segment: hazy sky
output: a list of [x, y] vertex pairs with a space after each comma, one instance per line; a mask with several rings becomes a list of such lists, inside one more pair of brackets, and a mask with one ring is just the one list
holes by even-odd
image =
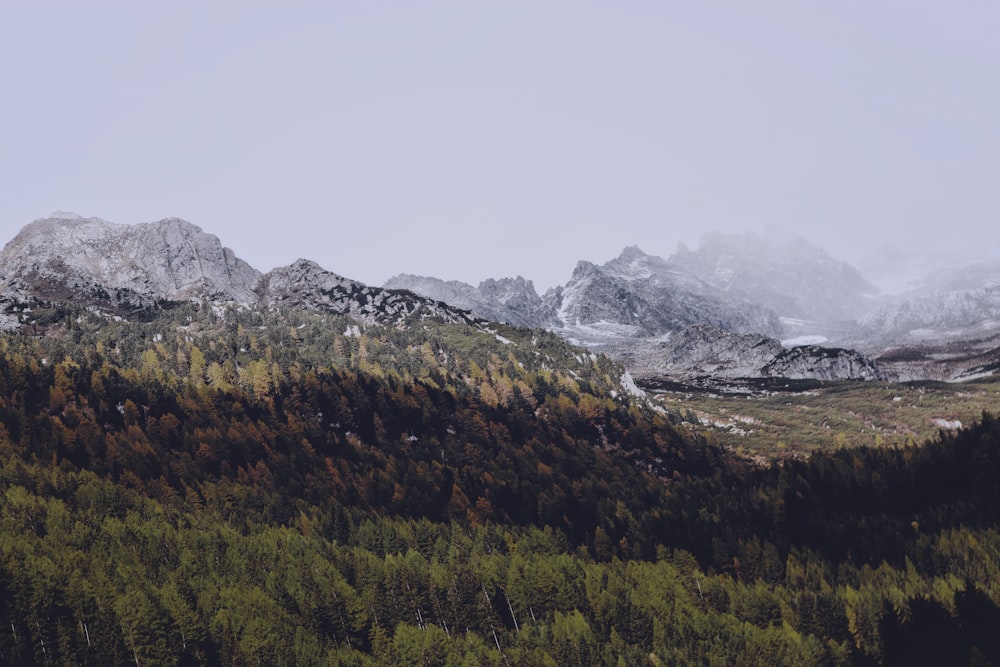
[[178, 216], [201, 226], [262, 271], [305, 257], [349, 277], [377, 285], [401, 271], [477, 283], [487, 277], [522, 274], [542, 289], [567, 280], [577, 260], [606, 261], [630, 243], [665, 257], [682, 241], [694, 246], [702, 231], [794, 230], [844, 259], [857, 259], [866, 240], [904, 254], [965, 249], [1000, 254], [1000, 2], [693, 2], [247, 2], [62, 2], [0, 1], [0, 229], [5, 243], [26, 223], [60, 209], [127, 224]]

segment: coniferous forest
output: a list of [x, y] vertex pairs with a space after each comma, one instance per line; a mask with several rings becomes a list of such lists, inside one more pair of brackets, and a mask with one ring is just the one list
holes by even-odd
[[841, 448], [765, 467], [734, 456], [682, 429], [680, 420], [627, 391], [620, 366], [547, 333], [495, 324], [478, 328], [413, 317], [403, 326], [364, 325], [335, 315], [166, 302], [126, 320], [68, 304], [35, 311], [35, 329], [0, 334], [0, 663], [17, 665], [927, 665], [1000, 665], [1000, 423], [989, 414], [962, 431], [906, 448]]

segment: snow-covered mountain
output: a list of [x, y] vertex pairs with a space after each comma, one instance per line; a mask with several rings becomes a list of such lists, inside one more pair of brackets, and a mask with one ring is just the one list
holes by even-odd
[[504, 293], [517, 293], [517, 300], [496, 298], [487, 286], [505, 281], [486, 281], [477, 288], [463, 283], [409, 275], [396, 276], [385, 285], [402, 288], [470, 310], [481, 316], [523, 325], [549, 327], [585, 344], [600, 344], [608, 339], [657, 337], [702, 324], [737, 333], [758, 333], [774, 337], [812, 335], [824, 339], [832, 336], [875, 305], [873, 295], [879, 291], [850, 266], [800, 239], [774, 241], [748, 234], [736, 236], [709, 233], [696, 251], [683, 247], [666, 259], [647, 254], [633, 245], [603, 265], [580, 261], [569, 280], [539, 298], [528, 280], [514, 279]]
[[628, 247], [619, 256], [602, 265], [580, 261], [566, 284], [553, 288], [539, 298], [531, 282], [521, 278], [483, 281], [478, 287], [459, 282], [402, 274], [386, 282], [385, 287], [402, 288], [470, 310], [479, 316], [525, 326], [548, 328], [584, 344], [601, 345], [611, 340], [662, 336], [696, 324], [708, 324], [739, 333], [758, 332], [780, 336], [782, 326], [777, 314], [738, 297], [733, 297], [697, 278], [672, 270], [663, 259], [645, 254], [638, 247]]
[[[982, 263], [947, 272], [938, 267], [928, 276], [911, 282], [910, 290], [900, 294], [883, 294], [855, 268], [800, 239], [769, 239], [750, 234], [737, 235], [707, 234], [696, 251], [683, 247], [666, 259], [649, 255], [634, 246], [602, 265], [580, 261], [568, 281], [539, 297], [528, 280], [517, 279], [518, 303], [531, 305], [514, 311], [483, 286], [502, 281], [486, 281], [477, 288], [462, 283], [402, 275], [387, 283], [459, 306], [481, 316], [523, 325], [545, 327], [578, 343], [602, 349], [624, 361], [637, 376], [706, 372], [753, 377], [780, 372], [788, 377], [869, 378], [878, 376], [868, 358], [842, 348], [856, 347], [873, 357], [893, 346], [988, 336], [1000, 329], [1000, 265]], [[923, 363], [928, 377], [948, 380], [962, 374], [953, 365], [931, 368], [930, 359]], [[779, 356], [781, 346], [776, 339], [784, 339], [784, 348], [798, 351]], [[755, 335], [767, 344], [758, 350], [750, 339]], [[914, 368], [905, 369], [906, 377], [916, 377]]]
[[548, 292], [543, 299], [557, 310], [555, 328], [585, 343], [599, 343], [606, 337], [650, 338], [676, 332], [697, 324], [707, 324], [732, 332], [780, 335], [782, 328], [777, 314], [740, 298], [735, 298], [695, 277], [673, 271], [663, 259], [646, 254], [636, 247], [628, 247], [617, 257], [600, 266], [589, 262], [579, 262], [567, 284]]
[[[160, 301], [203, 300], [230, 304], [319, 309], [355, 317], [361, 321], [395, 323], [415, 315], [435, 317], [454, 322], [473, 322], [469, 312], [409, 292], [371, 287], [326, 271], [312, 261], [302, 260], [264, 274], [235, 256], [231, 249], [223, 247], [218, 238], [185, 221], [173, 218], [151, 223], [125, 225], [62, 213], [28, 224], [0, 253], [0, 299], [12, 303], [71, 301], [122, 312], [151, 307]], [[5, 322], [9, 327], [16, 322], [7, 316]]]
[[733, 235], [711, 233], [703, 236], [698, 248], [692, 252], [683, 246], [666, 261], [672, 271], [699, 279], [730, 295], [773, 310], [786, 319], [799, 319], [828, 324], [856, 319], [872, 307], [872, 297], [880, 291], [849, 264], [834, 259], [824, 251], [799, 238], [769, 238], [753, 234]]
[[937, 266], [921, 276], [910, 280], [906, 288], [861, 317], [858, 322], [863, 328], [863, 338], [878, 343], [916, 343], [979, 337], [1000, 331], [1000, 262], [979, 261], [960, 266]]

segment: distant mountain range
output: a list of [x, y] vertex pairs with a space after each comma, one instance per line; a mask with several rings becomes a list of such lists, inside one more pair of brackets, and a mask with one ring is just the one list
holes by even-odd
[[[937, 272], [898, 295], [884, 295], [855, 269], [800, 239], [778, 241], [754, 235], [706, 234], [696, 251], [683, 247], [666, 259], [646, 254], [634, 245], [602, 265], [580, 261], [567, 282], [539, 295], [531, 281], [521, 277], [486, 280], [477, 286], [430, 277], [399, 274], [381, 287], [368, 286], [330, 272], [306, 259], [264, 274], [240, 259], [216, 237], [181, 219], [134, 225], [120, 225], [70, 214], [55, 214], [27, 225], [0, 253], [0, 296], [7, 304], [2, 322], [11, 328], [31, 319], [22, 312], [33, 301], [73, 301], [123, 314], [151, 308], [164, 301], [195, 300], [277, 308], [320, 309], [383, 324], [399, 323], [413, 316], [469, 323], [495, 321], [550, 330], [575, 343], [602, 351], [625, 363], [637, 377], [779, 377], [829, 379], [920, 378], [953, 379], [993, 371], [1000, 363], [1000, 265], [980, 264], [948, 273]], [[929, 348], [949, 344], [947, 355]]]
[[[817, 377], [822, 379], [890, 377], [896, 379], [959, 379], [1000, 366], [1000, 263], [977, 263], [927, 273], [898, 294], [884, 294], [855, 268], [801, 239], [770, 239], [750, 234], [726, 235], [714, 233], [705, 235], [696, 251], [682, 246], [665, 260], [631, 247], [601, 266], [580, 261], [569, 280], [539, 296], [524, 278], [485, 281], [478, 287], [426, 277], [399, 275], [389, 280], [385, 286], [405, 289], [467, 309], [482, 316], [524, 325], [548, 328], [573, 341], [602, 350], [626, 362], [637, 376]], [[797, 348], [792, 367], [784, 349]], [[496, 298], [496, 285], [503, 285], [503, 299]], [[936, 349], [946, 343], [949, 353]]]

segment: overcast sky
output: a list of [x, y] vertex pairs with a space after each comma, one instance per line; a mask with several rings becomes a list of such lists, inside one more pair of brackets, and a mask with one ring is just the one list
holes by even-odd
[[59, 209], [127, 224], [180, 216], [202, 227], [262, 271], [306, 257], [337, 273], [376, 285], [404, 271], [472, 282], [520, 273], [541, 289], [567, 281], [577, 260], [607, 261], [628, 244], [665, 257], [682, 241], [694, 246], [702, 231], [793, 230], [843, 259], [858, 260], [864, 243], [906, 254], [955, 251], [1000, 254], [1000, 2], [583, 2], [165, 2], [70, 3], [6, 0], [0, 4], [0, 229], [5, 243], [26, 223]]

